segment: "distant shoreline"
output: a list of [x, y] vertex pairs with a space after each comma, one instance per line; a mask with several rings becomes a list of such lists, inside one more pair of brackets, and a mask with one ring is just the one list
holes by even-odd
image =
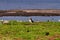
[[60, 9], [24, 9], [22, 10], [0, 10], [0, 16], [60, 16]]

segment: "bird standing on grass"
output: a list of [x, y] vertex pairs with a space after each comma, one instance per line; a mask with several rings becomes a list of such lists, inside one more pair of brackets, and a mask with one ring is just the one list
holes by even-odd
[[29, 22], [32, 23], [34, 22], [31, 17], [30, 19], [29, 17]]

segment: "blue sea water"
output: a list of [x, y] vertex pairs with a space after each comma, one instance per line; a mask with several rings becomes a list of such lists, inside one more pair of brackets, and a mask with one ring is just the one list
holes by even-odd
[[29, 17], [23, 16], [2, 16], [4, 17], [0, 17], [0, 20], [17, 20], [26, 21], [30, 20], [28, 19], [31, 18], [35, 21], [45, 21], [49, 20], [52, 21], [56, 21], [60, 20], [60, 16], [27, 16]]
[[0, 0], [0, 10], [4, 10], [13, 9], [60, 9], [60, 0]]

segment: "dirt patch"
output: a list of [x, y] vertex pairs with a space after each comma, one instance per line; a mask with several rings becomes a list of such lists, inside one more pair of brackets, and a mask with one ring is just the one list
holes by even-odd
[[50, 40], [55, 40], [56, 38], [60, 38], [60, 34], [55, 34], [54, 36], [46, 37]]

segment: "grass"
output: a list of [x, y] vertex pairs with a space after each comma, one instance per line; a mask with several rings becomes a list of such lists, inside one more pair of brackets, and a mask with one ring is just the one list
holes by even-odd
[[[0, 23], [0, 40], [50, 40], [48, 39], [52, 40], [50, 39], [55, 40], [53, 39], [57, 40], [60, 40], [60, 22], [38, 22], [32, 23], [26, 22], [22, 22], [10, 21], [9, 24], [4, 24]], [[50, 35], [46, 35], [47, 31], [49, 34]]]

